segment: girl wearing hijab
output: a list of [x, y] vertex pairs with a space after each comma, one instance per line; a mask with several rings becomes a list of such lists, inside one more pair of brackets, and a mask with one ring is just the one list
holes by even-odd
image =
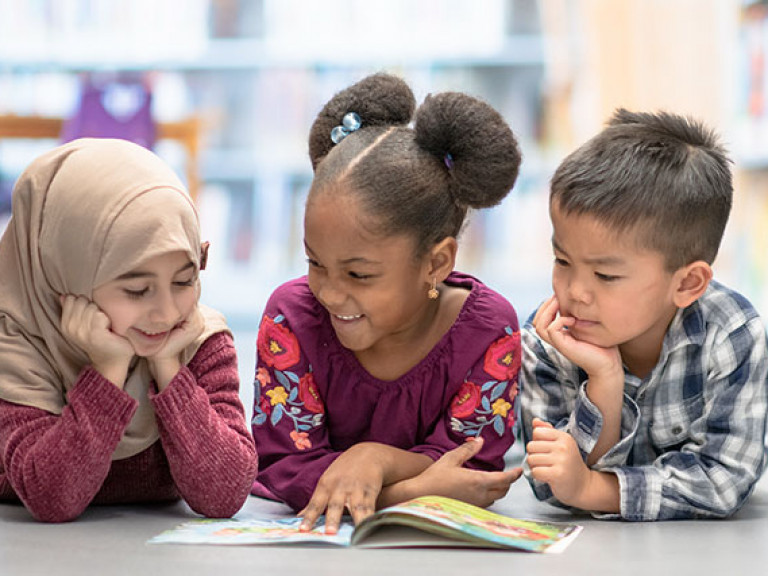
[[124, 140], [78, 139], [41, 156], [30, 165], [15, 184], [12, 217], [0, 243], [0, 500], [21, 500], [35, 518], [51, 523], [76, 519], [89, 504], [165, 501], [183, 498], [193, 510], [208, 517], [228, 517], [241, 509], [257, 471], [256, 450], [248, 431], [238, 393], [239, 383], [233, 340], [222, 315], [198, 303], [200, 294], [199, 271], [204, 268], [207, 245], [201, 245], [198, 219], [193, 203], [172, 170], [150, 151]]

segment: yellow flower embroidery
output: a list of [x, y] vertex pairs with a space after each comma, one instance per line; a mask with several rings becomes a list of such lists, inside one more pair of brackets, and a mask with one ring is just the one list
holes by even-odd
[[508, 402], [501, 398], [498, 398], [492, 405], [492, 410], [494, 415], [500, 415], [502, 418], [506, 417], [508, 412], [512, 406]]
[[278, 404], [285, 404], [287, 399], [288, 395], [284, 387], [278, 386], [271, 390], [267, 391], [266, 394], [270, 399], [271, 406], [274, 406]]

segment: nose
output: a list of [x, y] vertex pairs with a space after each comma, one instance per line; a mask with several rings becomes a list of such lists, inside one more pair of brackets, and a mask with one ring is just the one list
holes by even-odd
[[319, 302], [325, 307], [332, 310], [336, 309], [336, 310], [340, 309], [346, 299], [346, 293], [339, 288], [336, 283], [327, 278], [315, 284], [315, 295]]
[[579, 278], [574, 275], [569, 281], [567, 290], [568, 296], [572, 301], [585, 304], [591, 303], [592, 298], [591, 291], [587, 283], [583, 279]]
[[151, 322], [167, 326], [174, 326], [181, 318], [180, 309], [173, 295], [170, 290], [160, 290], [152, 301], [152, 305], [149, 316]]

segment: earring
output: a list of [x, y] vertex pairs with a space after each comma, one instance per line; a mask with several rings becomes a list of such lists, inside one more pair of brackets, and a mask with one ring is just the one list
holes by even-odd
[[439, 295], [439, 292], [436, 287], [436, 277], [433, 277], [432, 287], [428, 290], [427, 295], [430, 300], [434, 300], [438, 299]]

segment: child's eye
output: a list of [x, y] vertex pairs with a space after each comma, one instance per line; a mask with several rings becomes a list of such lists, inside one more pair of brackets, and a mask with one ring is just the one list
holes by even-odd
[[189, 287], [193, 286], [196, 279], [195, 278], [191, 278], [191, 279], [184, 281], [177, 281], [173, 282], [174, 286], [179, 287]]
[[560, 266], [565, 267], [569, 265], [568, 261], [565, 260], [561, 258], [555, 257], [555, 259], [554, 261], [557, 266]]
[[619, 276], [600, 273], [599, 272], [595, 272], [595, 276], [600, 280], [606, 282], [611, 282], [615, 281], [619, 279]]
[[372, 278], [372, 275], [368, 274], [363, 274], [352, 271], [351, 271], [347, 274], [352, 278], [358, 280], [364, 280]]
[[148, 287], [138, 290], [133, 290], [126, 288], [123, 289], [124, 293], [131, 299], [139, 299], [146, 295], [149, 289]]
[[319, 268], [321, 268], [322, 267], [319, 262], [310, 258], [306, 258], [306, 261], [310, 267]]

